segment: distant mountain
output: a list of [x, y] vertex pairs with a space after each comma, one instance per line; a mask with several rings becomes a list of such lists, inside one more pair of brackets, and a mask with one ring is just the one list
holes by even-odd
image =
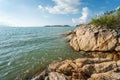
[[47, 26], [43, 26], [46, 27], [72, 27], [69, 25], [45, 25]]

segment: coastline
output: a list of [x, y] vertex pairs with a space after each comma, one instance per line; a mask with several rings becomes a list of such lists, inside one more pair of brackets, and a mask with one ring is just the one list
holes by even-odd
[[[78, 79], [87, 80], [93, 80], [95, 79], [100, 80], [104, 77], [105, 80], [107, 80], [120, 79], [120, 74], [116, 73], [120, 71], [120, 57], [119, 48], [114, 50], [118, 50], [118, 52], [113, 50], [114, 51], [110, 51], [113, 49], [105, 48], [97, 48], [100, 50], [96, 50], [96, 48], [92, 49], [93, 48], [89, 49], [89, 45], [93, 45], [91, 44], [87, 44], [88, 46], [82, 49], [83, 46], [79, 46], [82, 44], [79, 42], [75, 42], [79, 40], [75, 40], [77, 39], [80, 39], [78, 34], [85, 33], [82, 31], [88, 30], [88, 33], [89, 34], [89, 30], [96, 31], [97, 30], [102, 32], [103, 29], [103, 33], [105, 31], [109, 31], [106, 33], [109, 33], [111, 35], [112, 30], [110, 33], [109, 30], [110, 29], [107, 29], [99, 27], [97, 28], [92, 25], [91, 29], [87, 29], [87, 27], [91, 25], [81, 25], [74, 30], [70, 31], [67, 33], [62, 35], [67, 37], [67, 40], [70, 45], [74, 50], [79, 52], [80, 51], [82, 50], [87, 51], [87, 56], [89, 55], [94, 58], [82, 58], [66, 60], [50, 64], [45, 70], [36, 76], [33, 77], [32, 80], [42, 80], [47, 79], [52, 80], [56, 79], [57, 80], [74, 80]], [[114, 38], [110, 38], [107, 43], [110, 43], [111, 40], [110, 39], [119, 38], [118, 36], [116, 37], [113, 36], [119, 35], [119, 33], [115, 34], [117, 35], [111, 36]], [[87, 39], [86, 41], [88, 40], [92, 40], [93, 37], [94, 39], [94, 36], [93, 35], [91, 39]], [[86, 37], [84, 38], [85, 34], [84, 34], [82, 38], [83, 39], [85, 40], [86, 38]], [[86, 35], [91, 37], [92, 33], [89, 35]], [[78, 60], [79, 61], [75, 63], [76, 60]], [[75, 37], [77, 37], [76, 34], [78, 35], [78, 38]], [[115, 42], [113, 41], [112, 41], [113, 43]], [[114, 77], [114, 76], [118, 76], [116, 77]], [[95, 39], [98, 40], [100, 39]], [[103, 45], [106, 46], [108, 45]], [[91, 69], [93, 68], [94, 70]], [[104, 34], [103, 36], [105, 36]], [[117, 42], [119, 42], [118, 40]], [[83, 44], [85, 44], [84, 42]], [[82, 74], [81, 72], [82, 70]], [[81, 27], [82, 26], [84, 27]], [[95, 58], [96, 57], [98, 58]], [[93, 64], [95, 65], [92, 65]], [[98, 66], [95, 66], [96, 65]]]

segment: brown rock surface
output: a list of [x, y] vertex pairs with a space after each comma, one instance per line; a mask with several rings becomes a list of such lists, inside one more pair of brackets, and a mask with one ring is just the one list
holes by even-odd
[[111, 59], [97, 58], [78, 58], [80, 59], [70, 60], [66, 60], [59, 62], [50, 64], [46, 70], [45, 70], [39, 75], [33, 78], [32, 80], [120, 80], [120, 61], [112, 61]]
[[69, 36], [72, 35], [72, 38], [69, 38], [69, 42], [71, 47], [75, 50], [77, 51], [81, 50], [88, 51], [120, 51], [120, 29], [110, 29], [102, 28], [99, 26], [90, 25], [86, 24], [88, 25], [82, 25], [78, 27], [78, 28], [74, 30], [74, 33], [71, 32], [71, 34], [69, 34]]
[[111, 59], [115, 61], [120, 60], [120, 52], [87, 52], [88, 55], [92, 57], [101, 58], [107, 58]]

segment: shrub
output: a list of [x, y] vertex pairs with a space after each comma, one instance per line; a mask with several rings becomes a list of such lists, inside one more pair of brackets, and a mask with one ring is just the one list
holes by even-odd
[[97, 25], [98, 26], [102, 26], [108, 28], [120, 28], [120, 7], [119, 9], [110, 11], [108, 13], [108, 11], [103, 14], [103, 15], [96, 18], [93, 18], [90, 23], [91, 24]]

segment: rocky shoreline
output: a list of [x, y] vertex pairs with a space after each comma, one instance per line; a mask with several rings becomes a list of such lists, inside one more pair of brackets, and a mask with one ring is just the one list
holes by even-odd
[[68, 33], [67, 32], [68, 38], [68, 40], [70, 45], [74, 50], [78, 51], [82, 50], [87, 51], [100, 51], [102, 52], [105, 51], [103, 52], [108, 51], [118, 51], [116, 52], [120, 51], [120, 29], [109, 29], [99, 26], [85, 24], [83, 25], [82, 25], [75, 29], [75, 30]]
[[33, 80], [120, 80], [120, 61], [114, 61], [110, 59], [98, 58], [78, 58], [80, 59], [70, 60], [66, 60], [59, 62], [50, 64], [47, 68], [47, 69], [43, 71], [43, 72], [32, 79]]
[[62, 35], [67, 36], [67, 40], [72, 48], [76, 51], [82, 51], [80, 50], [87, 51], [87, 55], [91, 55], [93, 57], [98, 57], [96, 58], [82, 58], [71, 60], [66, 60], [50, 64], [45, 70], [38, 75], [37, 76], [33, 76], [32, 80], [120, 80], [120, 42], [120, 29], [110, 29], [104, 28], [100, 26], [97, 26], [85, 24], [83, 25], [81, 25], [74, 30], [69, 32], [65, 34]]

